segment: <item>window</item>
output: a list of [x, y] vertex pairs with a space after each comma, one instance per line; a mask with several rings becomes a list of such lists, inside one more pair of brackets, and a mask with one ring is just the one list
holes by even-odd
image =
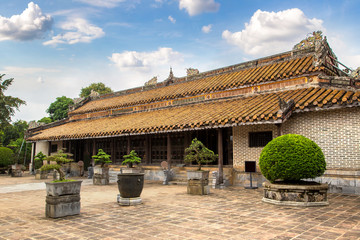
[[249, 135], [249, 147], [264, 147], [266, 144], [272, 140], [272, 131], [269, 131], [265, 132], [250, 132]]
[[52, 143], [51, 148], [51, 153], [57, 152], [58, 145], [56, 144], [53, 145]]

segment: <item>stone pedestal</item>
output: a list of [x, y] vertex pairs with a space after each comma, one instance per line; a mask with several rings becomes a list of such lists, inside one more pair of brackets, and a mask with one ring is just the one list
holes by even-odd
[[73, 194], [75, 195], [54, 196], [46, 196], [46, 217], [55, 218], [80, 214], [80, 194]]
[[262, 200], [265, 202], [274, 204], [278, 205], [297, 206], [302, 206], [306, 207], [311, 206], [325, 206], [329, 204], [327, 200], [327, 196], [328, 184], [320, 184], [312, 182], [308, 183], [309, 184], [303, 183], [294, 185], [288, 184], [273, 184], [266, 182], [263, 184], [264, 188], [264, 196]]
[[82, 181], [73, 181], [69, 182], [45, 183], [47, 195], [46, 198], [46, 211], [45, 213], [46, 217], [55, 218], [63, 217], [65, 216], [76, 215], [80, 214], [80, 190]]
[[202, 179], [189, 179], [188, 182], [187, 188], [187, 192], [188, 194], [199, 195], [208, 195], [210, 192], [210, 186], [208, 185], [209, 183], [207, 179], [206, 180]]
[[39, 180], [42, 179], [47, 179], [48, 177], [48, 172], [46, 171], [42, 171], [38, 169], [37, 171], [36, 169], [35, 175], [35, 179]]
[[188, 184], [187, 185], [187, 192], [188, 194], [199, 195], [207, 195], [210, 193], [209, 178], [209, 171], [187, 171]]
[[117, 197], [117, 203], [118, 201], [119, 205], [124, 206], [130, 206], [142, 204], [142, 199], [140, 197], [130, 198], [124, 198], [119, 195], [121, 194], [118, 194]]
[[109, 168], [94, 167], [93, 184], [96, 185], [108, 185], [109, 183]]
[[19, 169], [12, 169], [11, 173], [11, 177], [22, 177], [22, 175], [23, 171]]

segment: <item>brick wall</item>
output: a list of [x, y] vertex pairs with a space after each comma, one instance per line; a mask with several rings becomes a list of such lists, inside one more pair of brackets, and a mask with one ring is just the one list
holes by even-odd
[[[277, 138], [277, 126], [272, 124], [262, 124], [260, 125], [248, 125], [236, 127], [233, 128], [233, 158], [234, 156], [233, 163], [234, 167], [242, 171], [244, 170], [244, 161], [256, 161], [258, 168], [258, 163], [259, 157], [263, 147], [255, 147], [249, 148], [249, 132], [256, 132], [273, 131], [273, 138]], [[259, 169], [256, 170], [259, 171]]]
[[[283, 134], [293, 133], [303, 135], [314, 141], [320, 146], [324, 153], [327, 164], [327, 169], [360, 169], [360, 108], [343, 108], [345, 109], [299, 113], [294, 113], [289, 120], [284, 123], [282, 127]], [[243, 172], [244, 166], [244, 161], [257, 161], [257, 166], [262, 147], [253, 148], [249, 148], [249, 132], [273, 131], [273, 138], [277, 137], [277, 126], [269, 124], [262, 125], [250, 125], [235, 127], [233, 129], [233, 135], [234, 167]]]
[[316, 142], [320, 147], [324, 153], [327, 164], [327, 169], [360, 169], [360, 109], [356, 107], [352, 108], [348, 108], [335, 110], [301, 113], [294, 114], [288, 121], [283, 124], [283, 134], [292, 133], [301, 134]]

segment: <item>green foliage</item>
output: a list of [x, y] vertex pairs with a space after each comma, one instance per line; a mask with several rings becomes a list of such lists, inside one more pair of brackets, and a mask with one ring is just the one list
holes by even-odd
[[3, 130], [2, 145], [5, 146], [9, 145], [11, 141], [14, 141], [19, 138], [23, 139], [25, 133], [28, 128], [28, 126], [27, 122], [22, 120], [19, 120], [17, 121], [10, 125], [10, 124], [4, 127], [3, 126]]
[[77, 180], [69, 179], [65, 179], [63, 180], [56, 180], [52, 181], [53, 183], [62, 182], [73, 182]]
[[282, 180], [287, 182], [300, 181], [301, 179], [314, 178], [322, 175], [326, 169], [325, 157], [320, 148], [315, 142], [303, 136], [295, 134], [287, 134], [274, 139], [267, 144], [262, 151], [260, 156], [259, 165], [262, 173], [270, 182], [274, 182], [277, 180]]
[[48, 164], [44, 165], [39, 169], [42, 171], [55, 170], [59, 173], [60, 177], [59, 181], [60, 180], [61, 181], [65, 180], [65, 174], [62, 169], [62, 165], [70, 162], [74, 160], [73, 159], [69, 159], [70, 155], [69, 153], [64, 153], [63, 150], [59, 150], [56, 154], [49, 156], [47, 156], [45, 160], [52, 162], [56, 162], [56, 164]]
[[35, 164], [35, 169], [41, 168], [43, 164], [43, 160], [47, 159], [46, 158], [46, 155], [44, 154], [40, 151], [37, 155], [34, 156]]
[[107, 163], [111, 163], [112, 161], [110, 160], [111, 156], [107, 154], [101, 149], [99, 149], [97, 155], [93, 155], [92, 158], [94, 159], [95, 163], [96, 165], [96, 163], [100, 163], [101, 165], [101, 167], [105, 167], [103, 166]]
[[70, 98], [65, 97], [67, 96], [63, 96], [61, 97], [57, 97], [55, 102], [51, 103], [49, 107], [46, 111], [49, 113], [50, 117], [53, 121], [60, 120], [66, 118], [67, 118], [69, 105], [73, 104], [73, 100]]
[[[19, 138], [15, 140], [13, 140], [6, 146], [12, 149], [16, 156], [16, 159], [15, 159], [17, 163], [23, 163], [23, 161], [25, 153], [26, 153], [25, 159], [28, 160], [25, 162], [29, 162], [31, 157], [31, 144], [27, 144], [25, 143], [23, 138]], [[22, 145], [22, 149], [21, 147]]]
[[12, 83], [13, 82], [13, 78], [8, 79], [4, 80], [2, 78], [6, 75], [4, 74], [0, 74], [0, 127], [2, 128], [10, 123], [11, 119], [11, 117], [15, 114], [15, 110], [19, 110], [19, 107], [24, 104], [26, 104], [26, 102], [16, 97], [8, 96], [7, 97], [4, 93]]
[[0, 147], [0, 167], [6, 167], [13, 164], [14, 163], [13, 156], [13, 151], [11, 149], [4, 147]]
[[47, 124], [52, 122], [52, 119], [49, 117], [44, 117], [42, 118], [36, 122], [40, 123], [44, 123]]
[[200, 141], [195, 138], [194, 138], [191, 143], [189, 147], [185, 149], [185, 158], [184, 160], [186, 163], [197, 162], [198, 166], [198, 170], [201, 170], [201, 165], [207, 163], [213, 162], [214, 161], [218, 158], [218, 154], [213, 154], [215, 153], [211, 150], [205, 147], [205, 145]]
[[79, 95], [81, 97], [88, 97], [90, 95], [91, 91], [92, 90], [100, 94], [111, 93], [113, 92], [111, 88], [105, 86], [105, 84], [100, 82], [101, 83], [93, 83], [87, 87], [81, 89], [81, 91]]
[[139, 157], [138, 156], [136, 152], [134, 151], [136, 150], [131, 150], [130, 154], [126, 155], [123, 156], [124, 160], [122, 163], [122, 165], [127, 165], [131, 168], [135, 162], [135, 164], [141, 163], [141, 158]]

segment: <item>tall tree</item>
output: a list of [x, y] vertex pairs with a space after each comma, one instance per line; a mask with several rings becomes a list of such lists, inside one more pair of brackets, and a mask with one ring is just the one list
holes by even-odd
[[19, 110], [20, 105], [26, 104], [26, 102], [16, 97], [8, 96], [7, 97], [4, 93], [12, 83], [14, 79], [12, 78], [4, 80], [3, 81], [3, 77], [6, 75], [4, 74], [0, 74], [0, 128], [2, 128], [10, 123], [11, 119], [15, 112], [15, 110]]
[[82, 88], [80, 93], [80, 97], [88, 97], [90, 94], [92, 89], [100, 94], [112, 93], [113, 92], [111, 88], [110, 87], [106, 87], [104, 83], [98, 82], [100, 83], [93, 83], [88, 86], [89, 87]]
[[46, 111], [49, 113], [50, 117], [53, 121], [60, 120], [66, 118], [68, 115], [68, 111], [69, 105], [73, 104], [73, 100], [70, 98], [65, 97], [67, 96], [63, 96], [61, 97], [57, 97], [55, 102], [51, 103], [49, 107]]

